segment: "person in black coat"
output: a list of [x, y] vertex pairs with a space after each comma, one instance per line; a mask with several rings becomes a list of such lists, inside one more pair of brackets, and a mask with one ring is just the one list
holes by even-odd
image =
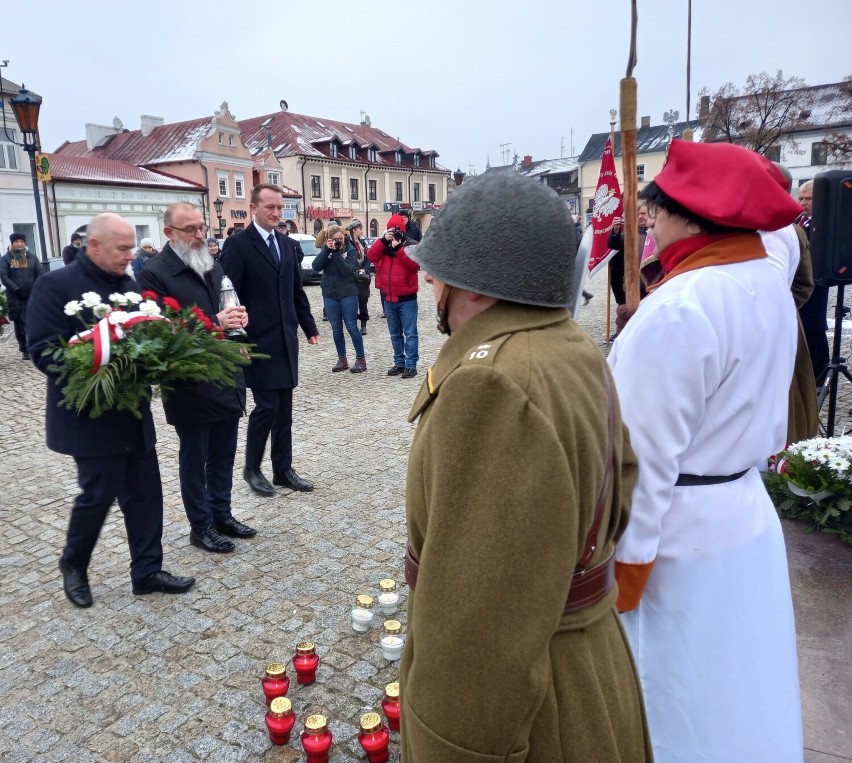
[[[47, 369], [54, 361], [42, 352], [84, 329], [77, 317], [63, 312], [68, 302], [79, 300], [85, 292], [96, 292], [104, 303], [109, 303], [109, 294], [140, 291], [134, 280], [125, 274], [135, 246], [135, 230], [120, 216], [110, 213], [96, 216], [90, 224], [88, 253], [78, 254], [75, 265], [50, 272], [36, 282], [29, 304], [30, 326], [28, 347], [37, 368], [47, 375], [46, 440], [49, 449], [75, 457], [80, 490], [71, 511], [65, 547], [59, 561], [66, 595], [79, 608], [92, 605], [87, 569], [102, 526], [113, 502], [117, 499], [124, 518], [131, 558], [130, 568], [134, 594], [187, 592], [196, 579], [174, 576], [162, 569], [163, 500], [153, 419], [147, 401], [140, 402], [141, 420], [129, 412], [109, 411], [97, 418], [61, 406], [62, 392], [53, 373]], [[83, 311], [83, 320], [92, 321], [91, 309]]]
[[246, 380], [253, 393], [255, 407], [249, 416], [244, 477], [253, 490], [262, 496], [274, 496], [274, 488], [260, 471], [267, 440], [271, 438], [271, 456], [274, 484], [302, 491], [313, 491], [313, 485], [298, 475], [292, 467], [292, 394], [298, 383], [298, 328], [301, 327], [311, 345], [318, 344], [319, 334], [301, 279], [299, 266], [292, 240], [275, 231], [283, 206], [280, 187], [261, 183], [253, 188], [250, 207], [255, 220], [241, 234], [226, 240], [220, 260], [251, 320], [247, 327], [248, 339], [257, 346], [257, 352], [270, 355], [269, 359], [255, 361], [245, 372]]
[[71, 243], [62, 249], [62, 259], [65, 266], [70, 265], [74, 260], [82, 248], [82, 236], [78, 233], [74, 233], [71, 238]]
[[30, 359], [27, 349], [27, 332], [26, 327], [27, 305], [34, 283], [41, 274], [41, 266], [36, 256], [27, 250], [24, 234], [14, 233], [10, 236], [10, 250], [0, 258], [0, 280], [7, 290], [9, 317], [14, 322], [14, 332], [23, 361]]
[[[233, 469], [237, 444], [239, 420], [245, 409], [245, 383], [242, 372], [237, 372], [237, 387], [220, 387], [208, 382], [196, 384], [177, 384], [164, 398], [163, 405], [167, 422], [174, 426], [179, 438], [179, 472], [182, 498], [190, 527], [190, 544], [213, 553], [226, 553], [235, 550], [235, 544], [226, 537], [247, 538], [255, 535], [257, 531], [233, 518], [231, 502]], [[159, 297], [170, 296], [184, 306], [195, 305], [224, 330], [241, 329], [247, 324], [246, 309], [241, 306], [219, 308], [220, 292], [224, 271], [208, 251], [202, 212], [188, 202], [177, 202], [167, 209], [164, 216], [164, 232], [169, 241], [158, 256], [149, 259], [137, 278], [141, 288], [155, 292]]]

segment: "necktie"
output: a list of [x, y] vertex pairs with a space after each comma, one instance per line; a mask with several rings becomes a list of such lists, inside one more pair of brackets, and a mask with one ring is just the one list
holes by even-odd
[[270, 233], [267, 240], [269, 248], [271, 252], [276, 263], [280, 263], [280, 258], [277, 246], [275, 240], [274, 233]]

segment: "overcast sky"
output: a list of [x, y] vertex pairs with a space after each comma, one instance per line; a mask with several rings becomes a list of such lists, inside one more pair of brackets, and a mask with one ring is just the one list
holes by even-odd
[[[274, 112], [283, 98], [296, 113], [356, 123], [364, 110], [375, 126], [413, 147], [437, 150], [443, 167], [481, 172], [489, 155], [492, 165], [504, 164], [502, 143], [513, 153], [544, 159], [580, 153], [591, 133], [609, 130], [609, 109], [618, 106], [619, 81], [625, 74], [629, 45], [630, 1], [520, 0], [429, 0], [419, 3], [379, 0], [208, 0], [204, 2], [149, 0], [137, 4], [102, 0], [37, 1], [5, 4], [0, 59], [10, 60], [2, 75], [44, 96], [40, 125], [44, 150], [55, 150], [63, 141], [84, 139], [86, 122], [110, 125], [117, 115], [128, 129], [138, 129], [141, 113], [164, 117], [167, 123], [208, 116], [226, 99], [237, 120]], [[750, 73], [783, 71], [813, 85], [835, 82], [852, 73], [852, 60], [843, 53], [852, 27], [852, 1], [840, 0], [693, 0], [691, 114], [694, 118], [698, 91], [705, 85], [713, 91], [729, 80], [741, 86]], [[638, 65], [639, 112], [661, 125], [664, 110], [675, 109], [686, 117], [687, 0], [639, 0]]]

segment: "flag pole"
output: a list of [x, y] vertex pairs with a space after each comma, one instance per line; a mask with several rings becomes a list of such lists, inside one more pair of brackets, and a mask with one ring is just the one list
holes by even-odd
[[629, 56], [625, 78], [620, 81], [620, 101], [622, 164], [624, 183], [623, 203], [624, 207], [624, 242], [625, 288], [628, 312], [632, 314], [639, 307], [639, 269], [637, 195], [638, 197], [636, 126], [637, 102], [637, 83], [633, 76], [633, 70], [637, 62], [636, 44], [638, 19], [637, 0], [631, 0], [631, 35]]
[[[608, 346], [611, 340], [611, 301], [612, 293], [611, 286], [612, 282], [611, 267], [611, 263], [607, 264], [606, 315], [605, 338], [605, 346]], [[610, 109], [610, 139], [613, 155], [614, 156], [616, 148], [615, 139], [615, 127], [617, 112], [615, 109]]]

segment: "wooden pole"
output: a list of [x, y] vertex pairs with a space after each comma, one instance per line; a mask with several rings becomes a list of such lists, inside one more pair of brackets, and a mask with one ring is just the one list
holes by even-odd
[[638, 189], [637, 170], [636, 122], [637, 106], [637, 83], [632, 74], [637, 61], [636, 50], [636, 36], [638, 19], [637, 8], [637, 0], [632, 0], [631, 41], [626, 76], [620, 83], [621, 140], [622, 150], [622, 166], [624, 178], [623, 204], [624, 208], [624, 244], [625, 288], [628, 312], [632, 314], [638, 308], [640, 295], [639, 284], [639, 242], [637, 204]]

